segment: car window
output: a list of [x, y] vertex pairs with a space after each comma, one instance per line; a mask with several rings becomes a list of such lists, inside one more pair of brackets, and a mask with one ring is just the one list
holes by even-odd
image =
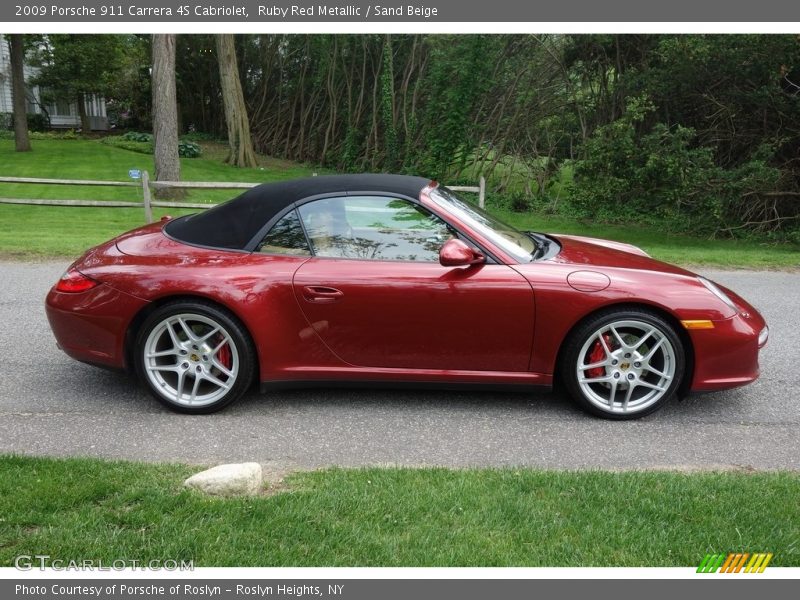
[[440, 219], [426, 210], [406, 200], [388, 197], [353, 196], [349, 197], [321, 199], [302, 205], [299, 212], [315, 255], [329, 257], [380, 260], [424, 261], [437, 262], [440, 248], [452, 235], [447, 225]]
[[282, 254], [302, 256], [307, 256], [311, 254], [301, 223], [296, 211], [292, 210], [279, 220], [270, 230], [258, 246], [256, 251], [272, 254]]
[[537, 242], [528, 234], [521, 232], [497, 219], [482, 209], [463, 200], [446, 187], [438, 186], [429, 195], [431, 200], [489, 239], [498, 246], [521, 262], [529, 262], [533, 260], [537, 250]]

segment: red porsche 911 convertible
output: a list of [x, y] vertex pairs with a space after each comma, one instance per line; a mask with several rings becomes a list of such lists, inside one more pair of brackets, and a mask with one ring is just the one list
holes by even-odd
[[404, 385], [459, 387], [469, 385], [552, 386], [557, 379], [581, 407], [602, 418], [629, 419], [652, 413], [675, 395], [731, 388], [753, 382], [759, 375], [758, 350], [767, 343], [768, 329], [762, 316], [737, 294], [696, 274], [653, 259], [635, 246], [597, 239], [516, 231], [429, 179], [395, 175], [341, 175], [262, 185], [207, 211], [140, 227], [90, 250], [68, 268], [46, 298], [47, 315], [59, 346], [71, 357], [91, 364], [134, 371], [157, 399], [177, 412], [210, 413], [234, 401], [258, 381], [263, 389], [285, 386]]

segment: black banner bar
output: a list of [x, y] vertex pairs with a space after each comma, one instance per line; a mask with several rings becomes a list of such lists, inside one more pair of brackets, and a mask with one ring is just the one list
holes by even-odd
[[319, 580], [314, 579], [258, 580], [153, 580], [66, 579], [58, 581], [45, 579], [31, 580], [0, 580], [0, 598], [20, 600], [30, 598], [60, 600], [159, 598], [178, 600], [210, 599], [217, 600], [247, 600], [285, 598], [295, 600], [317, 598], [328, 600], [441, 600], [445, 598], [461, 600], [483, 600], [490, 598], [530, 600], [553, 597], [636, 599], [645, 597], [649, 600], [721, 597], [732, 600], [756, 597], [795, 597], [789, 593], [796, 590], [796, 581], [739, 576], [710, 574], [691, 579], [661, 580], [470, 580], [466, 579], [444, 580], [355, 580], [341, 579]]
[[569, 2], [522, 2], [518, 0], [390, 0], [383, 2], [357, 0], [343, 1], [228, 0], [193, 2], [185, 0], [148, 0], [132, 1], [110, 0], [52, 0], [41, 2], [24, 0], [0, 3], [0, 22], [95, 22], [118, 23], [143, 22], [230, 23], [311, 23], [374, 22], [381, 23], [404, 22], [636, 22], [800, 22], [800, 3], [781, 0], [762, 0], [758, 2], [739, 0], [674, 0], [663, 2], [635, 0], [573, 0]]

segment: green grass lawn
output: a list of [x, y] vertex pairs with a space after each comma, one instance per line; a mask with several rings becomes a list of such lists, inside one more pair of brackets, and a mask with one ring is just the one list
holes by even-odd
[[[142, 209], [29, 206], [0, 204], [0, 257], [75, 257], [87, 248], [144, 223]], [[0, 176], [129, 181], [128, 170], [134, 168], [154, 172], [152, 156], [111, 147], [96, 140], [34, 140], [32, 153], [15, 153], [13, 140], [0, 140]], [[181, 159], [182, 178], [187, 181], [220, 181], [265, 182], [309, 176], [319, 169], [295, 163], [261, 157], [261, 167], [250, 169], [235, 168], [223, 163], [224, 151], [218, 144], [203, 144], [207, 158]], [[0, 197], [15, 198], [78, 199], [141, 201], [141, 191], [136, 188], [117, 188], [0, 183]], [[194, 202], [221, 202], [239, 194], [242, 190], [190, 190], [186, 200]], [[196, 211], [176, 209], [153, 209], [155, 219], [166, 214], [175, 216]]]
[[685, 265], [695, 265], [712, 267], [766, 269], [800, 269], [800, 247], [789, 244], [774, 244], [728, 239], [716, 240], [673, 234], [656, 228], [632, 225], [614, 225], [579, 221], [558, 216], [550, 216], [527, 213], [518, 213], [506, 210], [492, 210], [499, 218], [520, 229], [556, 233], [571, 234], [610, 239], [630, 243], [640, 247], [659, 260]]
[[[64, 179], [89, 179], [119, 181], [129, 181], [128, 172], [132, 168], [149, 171], [152, 179], [154, 172], [153, 156], [104, 145], [97, 139], [82, 140], [34, 140], [32, 153], [15, 153], [13, 140], [0, 140], [0, 175], [7, 176]], [[214, 144], [208, 144], [210, 158], [181, 159], [182, 179], [186, 181], [265, 182], [309, 176], [318, 169], [287, 161], [264, 159], [260, 168], [237, 168], [224, 164], [219, 158], [220, 153]], [[117, 188], [0, 183], [0, 197], [14, 198], [80, 199], [141, 201], [141, 190], [134, 188]], [[222, 201], [230, 198], [237, 192], [229, 190], [190, 190], [188, 201]]]
[[[89, 248], [144, 223], [143, 209], [129, 208], [60, 207], [12, 205], [0, 204], [0, 258], [76, 258]], [[197, 211], [182, 209], [154, 209], [153, 214], [155, 220], [166, 214], [177, 216]]]
[[[493, 209], [500, 217], [519, 228], [605, 237], [638, 245], [658, 259], [689, 265], [735, 268], [741, 267], [791, 269], [800, 268], [800, 247], [784, 244], [764, 244], [727, 240], [713, 240], [671, 235], [653, 227], [617, 226], [582, 222], [572, 219]], [[23, 206], [0, 204], [0, 257], [74, 257], [89, 247], [143, 223], [143, 211], [138, 209]], [[33, 140], [33, 153], [15, 153], [12, 140], [0, 140], [0, 175], [74, 179], [128, 180], [127, 173], [132, 167], [153, 172], [152, 157], [103, 144], [98, 140]], [[261, 157], [262, 166], [254, 169], [238, 169], [222, 163], [225, 149], [217, 143], [203, 144], [205, 158], [181, 159], [183, 179], [189, 181], [230, 181], [263, 182], [303, 177], [322, 171], [310, 166]], [[0, 183], [0, 198], [49, 198], [141, 201], [141, 191], [135, 188], [115, 188], [13, 184]], [[187, 199], [194, 202], [221, 202], [238, 194], [235, 190], [191, 190]], [[191, 211], [170, 209], [154, 211], [156, 218], [168, 213], [175, 216]]]
[[705, 553], [744, 552], [774, 552], [773, 566], [800, 566], [800, 474], [784, 473], [557, 472], [522, 469], [338, 469], [291, 474], [282, 493], [252, 498], [217, 500], [181, 488], [181, 481], [198, 468], [78, 459], [63, 460], [0, 456], [0, 566], [9, 566], [17, 555], [47, 554], [66, 561], [84, 559], [192, 560], [201, 566], [697, 566]]

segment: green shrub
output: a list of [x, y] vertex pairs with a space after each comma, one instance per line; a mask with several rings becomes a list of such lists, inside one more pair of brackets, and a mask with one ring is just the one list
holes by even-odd
[[[35, 113], [29, 113], [27, 116], [27, 124], [29, 132], [47, 132], [50, 128], [50, 124], [49, 120], [45, 114]], [[8, 112], [4, 113], [0, 113], [0, 129], [7, 129], [13, 131], [14, 125], [14, 118], [12, 112]]]
[[183, 140], [198, 142], [207, 141], [223, 141], [216, 135], [211, 133], [196, 131], [190, 131], [182, 135]]
[[527, 194], [522, 191], [515, 191], [508, 194], [506, 199], [509, 209], [515, 212], [527, 212], [531, 210], [532, 206], [532, 200]]
[[137, 142], [153, 142], [153, 138], [152, 134], [141, 132], [130, 131], [121, 136], [123, 140]]
[[67, 129], [65, 130], [33, 131], [29, 133], [31, 140], [77, 140], [82, 138], [74, 129]]
[[[102, 138], [101, 142], [107, 145], [130, 151], [146, 154], [153, 154], [154, 150], [153, 138], [151, 134], [134, 132], [129, 132], [121, 136], [110, 136]], [[178, 145], [179, 156], [186, 158], [195, 158], [201, 156], [202, 152], [198, 145], [189, 141], [181, 140]]]
[[179, 156], [186, 158], [196, 158], [200, 156], [202, 152], [198, 144], [190, 141], [182, 140], [178, 144]]
[[[28, 134], [30, 140], [78, 140], [82, 138], [75, 130], [71, 129], [65, 130], [35, 131], [29, 131]], [[0, 139], [5, 140], [13, 140], [15, 135], [13, 130], [0, 130]]]
[[760, 193], [775, 189], [781, 172], [770, 166], [768, 161], [775, 149], [765, 146], [755, 149], [750, 160], [734, 168], [725, 169], [715, 163], [712, 148], [697, 146], [695, 129], [678, 125], [673, 127], [658, 123], [648, 129], [645, 125], [646, 117], [655, 109], [647, 98], [638, 97], [630, 100], [625, 114], [614, 122], [598, 128], [585, 143], [582, 158], [574, 162], [574, 180], [567, 207], [579, 216], [607, 222], [624, 222], [667, 223], [672, 229], [711, 234], [722, 232], [745, 234], [749, 230], [745, 223], [752, 214]]
[[122, 136], [109, 136], [101, 139], [101, 143], [125, 150], [146, 154], [153, 154], [153, 145], [152, 141], [138, 141], [126, 138], [127, 134]]
[[46, 115], [39, 113], [32, 114], [27, 114], [28, 131], [39, 132], [47, 132], [50, 128], [50, 123], [49, 119]]

